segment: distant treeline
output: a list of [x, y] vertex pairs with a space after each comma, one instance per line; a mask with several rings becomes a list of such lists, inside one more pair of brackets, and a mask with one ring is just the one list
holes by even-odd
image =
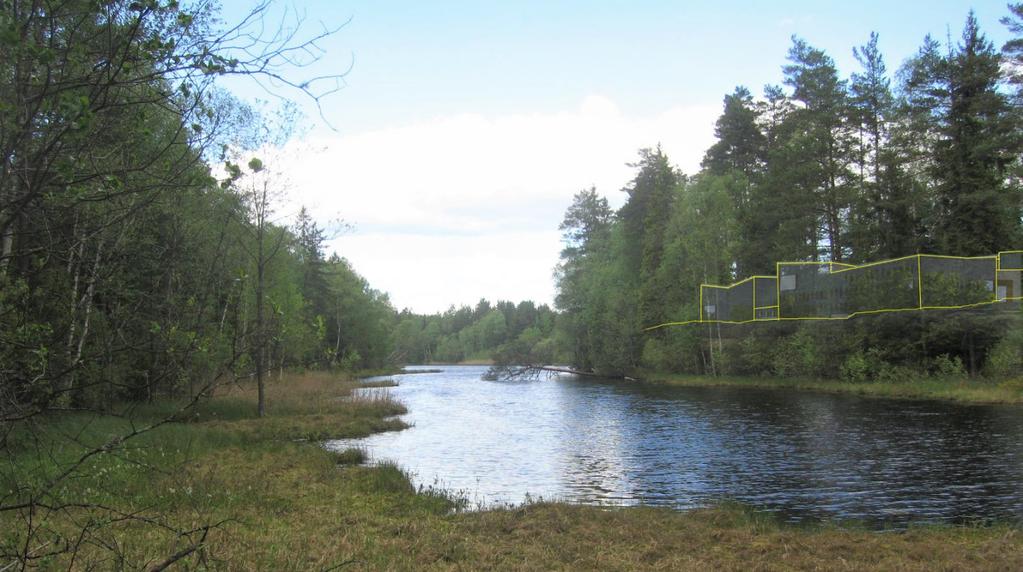
[[406, 363], [429, 363], [433, 362], [454, 363], [465, 361], [507, 361], [519, 363], [551, 363], [564, 359], [555, 340], [556, 314], [549, 306], [528, 301], [518, 303], [499, 301], [492, 305], [485, 299], [481, 299], [474, 308], [468, 306], [452, 307], [444, 313], [421, 315], [404, 311], [399, 314], [392, 338], [397, 360]]
[[829, 55], [795, 37], [782, 70], [783, 86], [767, 86], [760, 98], [741, 86], [726, 97], [715, 131], [717, 141], [706, 153], [699, 174], [682, 174], [659, 147], [640, 151], [635, 177], [623, 190], [629, 197], [617, 212], [593, 189], [578, 192], [561, 225], [565, 242], [558, 271], [560, 322], [577, 366], [614, 374], [645, 369], [676, 372], [838, 376], [854, 379], [885, 379], [925, 373], [975, 372], [1010, 373], [1023, 369], [1023, 333], [1016, 315], [996, 311], [867, 317], [838, 324], [756, 324], [748, 326], [685, 326], [644, 333], [643, 327], [698, 317], [700, 283], [727, 284], [755, 274], [773, 274], [775, 261], [826, 260], [856, 263], [913, 254], [986, 255], [1023, 246], [1020, 154], [1023, 150], [1023, 76], [1023, 5], [1012, 5], [1004, 22], [1017, 37], [999, 50], [985, 38], [971, 12], [960, 37], [945, 43], [927, 36], [918, 52], [893, 75], [885, 65], [877, 34], [852, 51], [861, 68], [843, 79]]

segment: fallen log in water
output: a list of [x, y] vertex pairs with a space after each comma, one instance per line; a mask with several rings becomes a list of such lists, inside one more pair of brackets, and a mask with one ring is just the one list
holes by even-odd
[[494, 381], [527, 380], [537, 380], [541, 378], [563, 373], [589, 377], [596, 377], [608, 379], [620, 379], [628, 381], [639, 381], [638, 379], [623, 375], [617, 376], [600, 374], [590, 371], [578, 370], [570, 367], [532, 364], [530, 365], [495, 365], [488, 369], [482, 376], [483, 380]]

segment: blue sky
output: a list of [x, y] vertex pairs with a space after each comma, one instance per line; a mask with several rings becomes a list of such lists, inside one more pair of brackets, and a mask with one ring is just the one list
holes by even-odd
[[[355, 228], [331, 244], [377, 287], [390, 293], [396, 306], [431, 312], [485, 298], [553, 300], [552, 271], [560, 246], [556, 227], [574, 192], [593, 184], [617, 206], [637, 148], [662, 143], [671, 158], [687, 172], [694, 172], [711, 135], [723, 95], [742, 83], [758, 95], [765, 84], [778, 82], [793, 33], [830, 53], [844, 77], [857, 69], [850, 50], [877, 30], [890, 71], [914, 54], [926, 34], [957, 37], [972, 6], [987, 37], [999, 46], [1009, 37], [998, 19], [1008, 13], [1004, 2], [618, 2], [495, 2], [319, 1], [284, 5], [304, 15], [306, 26], [349, 24], [322, 44], [327, 54], [307, 71], [337, 74], [352, 65], [343, 90], [323, 101], [323, 114], [333, 129], [326, 128], [308, 103], [303, 105], [313, 127], [278, 163], [291, 179], [291, 201], [308, 205], [322, 222], [341, 216]], [[251, 3], [227, 1], [222, 12], [227, 21], [237, 18]], [[260, 93], [242, 81], [227, 85], [245, 99]]]

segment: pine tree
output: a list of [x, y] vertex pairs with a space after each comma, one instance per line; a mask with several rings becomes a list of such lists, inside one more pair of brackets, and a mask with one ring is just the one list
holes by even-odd
[[743, 246], [738, 249], [737, 271], [741, 276], [757, 264], [747, 254], [745, 246], [756, 241], [757, 237], [754, 230], [759, 213], [752, 200], [755, 188], [762, 181], [766, 164], [768, 142], [760, 123], [763, 108], [755, 103], [750, 93], [745, 87], [738, 86], [732, 94], [725, 96], [722, 114], [716, 122], [715, 133], [718, 141], [708, 149], [701, 164], [706, 174], [732, 178], [733, 184], [728, 185], [740, 222], [740, 242]]
[[851, 203], [850, 174], [848, 168], [851, 143], [845, 121], [849, 110], [845, 83], [839, 79], [834, 61], [821, 50], [809, 46], [804, 40], [793, 37], [793, 45], [788, 53], [789, 64], [783, 67], [785, 83], [793, 89], [792, 98], [802, 105], [791, 113], [788, 120], [796, 122], [790, 142], [806, 162], [800, 166], [800, 183], [804, 190], [812, 194], [820, 229], [814, 228], [811, 237], [815, 256], [825, 255], [830, 260], [842, 260], [846, 254], [846, 240], [844, 234], [847, 227], [846, 214]]
[[766, 138], [762, 132], [758, 123], [761, 112], [754, 103], [752, 96], [748, 89], [742, 86], [737, 86], [733, 93], [725, 96], [723, 104], [723, 110], [715, 125], [715, 135], [718, 141], [708, 149], [701, 165], [707, 172], [717, 175], [723, 175], [734, 171], [742, 174], [748, 179], [752, 181], [763, 171], [766, 147]]

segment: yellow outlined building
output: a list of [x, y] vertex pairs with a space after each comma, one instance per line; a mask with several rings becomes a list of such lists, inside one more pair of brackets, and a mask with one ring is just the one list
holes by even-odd
[[698, 319], [664, 323], [644, 328], [648, 331], [664, 327], [699, 323], [722, 324], [743, 324], [768, 321], [815, 320], [845, 320], [864, 315], [913, 311], [966, 309], [1023, 300], [1023, 250], [1012, 250], [986, 256], [965, 257], [929, 254], [919, 254], [858, 265], [834, 262], [777, 262], [774, 276], [758, 275], [749, 277], [728, 286], [709, 284], [700, 284]]

